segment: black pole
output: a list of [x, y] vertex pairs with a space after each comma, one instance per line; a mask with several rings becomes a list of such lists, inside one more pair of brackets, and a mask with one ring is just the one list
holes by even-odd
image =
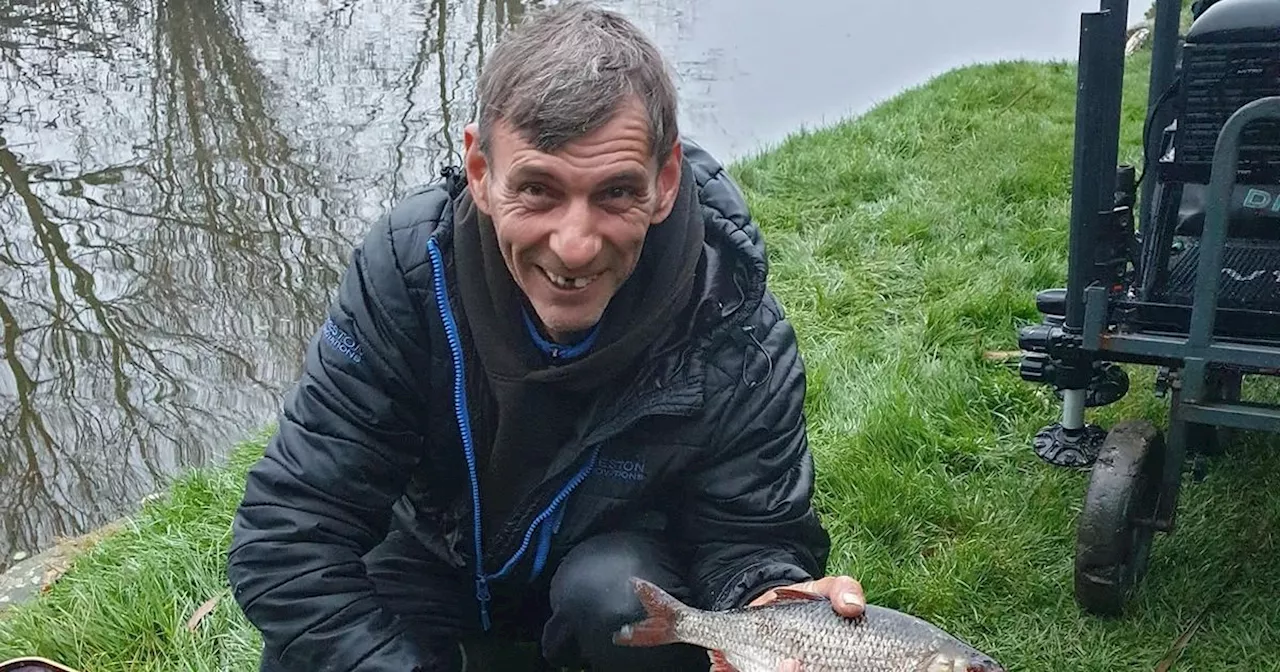
[[1109, 18], [1117, 23], [1122, 34], [1127, 30], [1128, 10], [1129, 0], [1101, 0], [1101, 4], [1100, 11], [1109, 16]]
[[1091, 241], [1095, 225], [1100, 184], [1098, 172], [1101, 156], [1099, 128], [1100, 90], [1104, 84], [1103, 61], [1105, 57], [1107, 17], [1102, 13], [1082, 13], [1081, 19], [1074, 134], [1071, 207], [1069, 227], [1067, 294], [1063, 328], [1066, 332], [1078, 334], [1083, 330], [1084, 293], [1092, 266]]
[[1106, 240], [1099, 228], [1102, 214], [1112, 212], [1116, 202], [1118, 144], [1124, 65], [1124, 46], [1128, 0], [1101, 0], [1102, 11], [1081, 15], [1073, 155], [1071, 212], [1069, 226], [1068, 274], [1065, 311], [1060, 333], [1068, 336], [1054, 356], [1054, 385], [1063, 393], [1062, 420], [1041, 430], [1032, 442], [1036, 454], [1053, 465], [1082, 467], [1095, 460], [1106, 431], [1084, 422], [1088, 388], [1093, 377], [1092, 356], [1083, 346], [1085, 291], [1098, 277], [1095, 261], [1096, 248]]
[[[1152, 32], [1152, 51], [1148, 98], [1148, 111], [1155, 106], [1159, 98], [1174, 81], [1183, 0], [1155, 0], [1156, 12]], [[1156, 185], [1155, 164], [1159, 158], [1159, 145], [1164, 129], [1172, 121], [1172, 110], [1167, 106], [1154, 115], [1145, 142], [1152, 165], [1146, 167], [1144, 172], [1148, 171], [1141, 188], [1141, 202], [1138, 214], [1140, 230], [1145, 237], [1150, 230], [1150, 223], [1154, 214], [1151, 206]]]
[[1101, 60], [1104, 76], [1100, 92], [1099, 126], [1102, 133], [1100, 165], [1097, 166], [1097, 178], [1103, 180], [1098, 197], [1098, 212], [1109, 212], [1114, 208], [1117, 183], [1117, 170], [1125, 65], [1124, 45], [1126, 37], [1129, 0], [1102, 0], [1102, 12], [1105, 16], [1105, 57]]
[[[1182, 0], [1156, 0], [1156, 14], [1153, 27], [1152, 42], [1152, 57], [1148, 96], [1148, 106], [1153, 106], [1157, 100], [1172, 83], [1175, 75], [1182, 7]], [[1170, 113], [1167, 108], [1153, 125], [1153, 130], [1163, 128], [1170, 120]]]

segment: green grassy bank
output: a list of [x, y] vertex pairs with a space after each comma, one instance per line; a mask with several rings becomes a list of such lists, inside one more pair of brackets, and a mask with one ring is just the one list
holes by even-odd
[[[767, 234], [773, 260], [773, 285], [799, 331], [810, 374], [809, 413], [820, 474], [819, 505], [837, 543], [831, 570], [861, 577], [871, 601], [923, 615], [997, 655], [1014, 671], [1153, 670], [1180, 634], [1197, 624], [1174, 670], [1276, 670], [1274, 646], [1280, 639], [1280, 503], [1264, 484], [1280, 465], [1280, 454], [1253, 442], [1213, 465], [1208, 481], [1186, 490], [1176, 535], [1158, 538], [1150, 576], [1128, 619], [1108, 623], [1080, 615], [1071, 598], [1074, 521], [1086, 476], [1045, 466], [1030, 452], [1029, 438], [1059, 410], [1049, 391], [1021, 382], [1011, 366], [983, 360], [983, 351], [1013, 349], [1016, 326], [1035, 318], [1033, 292], [1063, 283], [1065, 267], [1075, 80], [1072, 65], [1011, 63], [961, 69], [905, 93], [852, 122], [800, 135], [733, 168]], [[170, 498], [149, 504], [133, 527], [99, 544], [41, 600], [0, 618], [0, 657], [38, 653], [89, 670], [255, 670], [258, 640], [225, 591], [223, 556], [244, 469], [262, 448], [252, 442], [240, 448], [228, 469], [194, 474], [177, 484]], [[1127, 75], [1122, 157], [1135, 160], [1145, 98], [1147, 56], [1133, 57]], [[1128, 399], [1091, 417], [1105, 426], [1124, 416], [1163, 417], [1144, 375], [1137, 375]], [[206, 598], [223, 598], [193, 632], [186, 621]]]

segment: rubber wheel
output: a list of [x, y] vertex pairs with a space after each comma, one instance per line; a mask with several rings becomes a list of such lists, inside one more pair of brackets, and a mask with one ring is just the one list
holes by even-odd
[[1156, 510], [1165, 453], [1162, 433], [1151, 423], [1143, 420], [1129, 420], [1117, 424], [1108, 433], [1092, 470], [1082, 510], [1078, 518], [1074, 583], [1076, 602], [1087, 612], [1100, 616], [1118, 616], [1145, 573], [1150, 552], [1153, 527], [1135, 521], [1152, 518]]

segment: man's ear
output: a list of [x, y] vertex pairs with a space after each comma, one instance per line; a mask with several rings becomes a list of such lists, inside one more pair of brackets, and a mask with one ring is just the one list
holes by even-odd
[[464, 166], [467, 179], [467, 185], [473, 200], [480, 211], [490, 215], [488, 197], [488, 181], [490, 177], [490, 168], [488, 159], [480, 149], [479, 144], [479, 129], [478, 124], [473, 122], [467, 125], [464, 130]]
[[680, 187], [683, 156], [681, 144], [677, 139], [667, 160], [659, 169], [657, 183], [659, 202], [659, 207], [654, 216], [654, 223], [660, 222], [666, 219], [672, 211]]

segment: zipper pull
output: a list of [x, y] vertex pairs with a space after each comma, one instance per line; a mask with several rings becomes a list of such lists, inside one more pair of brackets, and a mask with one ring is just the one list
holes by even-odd
[[481, 623], [483, 631], [487, 632], [490, 628], [489, 604], [491, 596], [487, 580], [483, 575], [478, 575], [476, 579], [476, 596], [479, 603]]

